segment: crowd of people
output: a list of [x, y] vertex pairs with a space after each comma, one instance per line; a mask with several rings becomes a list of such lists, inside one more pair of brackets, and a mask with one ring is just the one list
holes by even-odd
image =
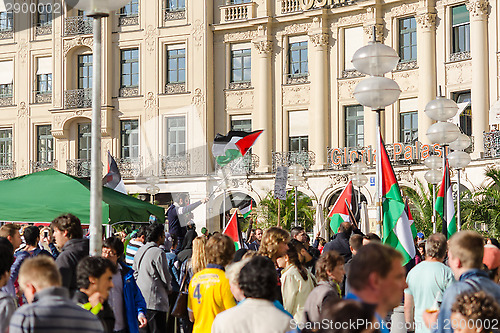
[[[89, 257], [89, 240], [84, 235], [80, 220], [71, 214], [62, 215], [53, 220], [49, 228], [4, 224], [0, 231], [0, 333], [37, 332], [147, 333], [151, 332], [194, 333], [206, 332], [223, 333], [285, 332], [386, 333], [390, 331], [420, 333], [489, 333], [500, 331], [500, 251], [497, 240], [484, 238], [475, 231], [460, 231], [447, 240], [443, 234], [420, 235], [414, 240], [418, 255], [405, 266], [400, 251], [382, 244], [377, 234], [363, 234], [346, 221], [342, 224], [329, 242], [318, 236], [312, 241], [301, 226], [288, 231], [279, 227], [249, 229], [245, 240], [237, 251], [233, 239], [224, 234], [202, 228], [200, 236], [189, 213], [202, 202], [191, 205], [185, 202], [168, 210], [169, 226], [153, 223], [138, 228], [128, 235], [122, 234], [103, 239], [102, 255]], [[395, 308], [404, 308], [404, 321], [390, 320]]]

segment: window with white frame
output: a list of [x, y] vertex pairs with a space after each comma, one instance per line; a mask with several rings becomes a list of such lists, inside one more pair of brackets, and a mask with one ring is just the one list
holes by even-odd
[[403, 99], [399, 101], [400, 115], [400, 141], [403, 143], [415, 143], [418, 139], [418, 98], [412, 98], [410, 99]]
[[309, 123], [308, 110], [301, 110], [299, 111], [292, 111], [288, 112], [289, 128], [289, 144], [288, 151], [308, 151], [308, 143]]
[[236, 116], [231, 116], [231, 130], [234, 131], [240, 131], [251, 132], [252, 130], [252, 125], [251, 116], [247, 115], [234, 115]]
[[0, 166], [4, 167], [8, 167], [12, 166], [12, 153], [13, 151], [12, 128], [0, 128]]
[[289, 44], [288, 57], [289, 65], [288, 72], [290, 77], [302, 77], [308, 75], [308, 45], [307, 36], [297, 36], [289, 38]]
[[184, 83], [186, 82], [186, 50], [184, 44], [177, 45], [167, 45], [167, 84]]
[[250, 45], [246, 44], [232, 44], [231, 47], [231, 82], [251, 82], [251, 50]]
[[52, 70], [53, 72], [52, 63], [52, 57], [41, 57], [37, 59], [36, 85], [36, 94], [52, 94]]
[[37, 131], [37, 162], [44, 163], [49, 163], [53, 162], [54, 158], [54, 139], [51, 133], [51, 125], [40, 125], [36, 127]]
[[52, 0], [39, 0], [37, 5], [36, 16], [36, 22], [37, 26], [44, 27], [53, 25], [52, 24], [52, 18], [53, 20], [52, 14], [54, 11], [54, 6], [52, 2]]
[[127, 49], [121, 50], [121, 88], [137, 88], [139, 85], [139, 48], [133, 48], [131, 49]]
[[121, 158], [132, 159], [139, 159], [139, 127], [138, 120], [123, 120], [120, 122], [121, 126]]
[[120, 16], [130, 17], [139, 15], [139, 0], [131, 0], [129, 3], [120, 9]]
[[6, 61], [0, 61], [0, 98], [11, 98], [13, 95], [13, 89], [14, 67], [14, 63], [11, 59]]
[[186, 151], [186, 116], [178, 116], [176, 117], [169, 117], [166, 119], [167, 125], [167, 156], [180, 156], [185, 155]]
[[345, 115], [345, 143], [346, 147], [364, 147], [364, 109], [362, 105], [351, 105], [344, 107]]
[[469, 52], [470, 50], [470, 24], [469, 13], [467, 9], [465, 4], [462, 5], [451, 7], [452, 25], [452, 53]]
[[7, 12], [7, 11], [3, 12], [0, 12], [0, 32], [8, 31], [12, 31], [13, 29], [13, 12], [11, 11]]
[[408, 17], [404, 18], [399, 18], [399, 54], [401, 62], [406, 62], [413, 61], [417, 60], [417, 30], [415, 17]]

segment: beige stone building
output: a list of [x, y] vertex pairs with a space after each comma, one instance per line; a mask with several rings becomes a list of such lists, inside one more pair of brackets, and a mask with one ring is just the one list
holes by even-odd
[[[423, 112], [425, 105], [434, 98], [440, 85], [443, 95], [459, 102], [460, 114], [455, 119], [465, 133], [474, 137], [473, 162], [462, 174], [462, 182], [470, 191], [484, 183], [482, 169], [496, 160], [499, 144], [497, 131], [482, 135], [500, 122], [496, 115], [499, 92], [499, 66], [500, 36], [498, 32], [499, 5], [497, 1], [473, 0], [368, 1], [334, 0], [133, 0], [125, 8], [105, 19], [103, 27], [102, 155], [105, 162], [108, 150], [116, 158], [129, 192], [147, 195], [149, 185], [159, 186], [158, 202], [168, 204], [172, 193], [189, 192], [193, 201], [213, 193], [208, 205], [194, 211], [199, 228], [206, 223], [211, 231], [221, 227], [220, 213], [231, 206], [231, 200], [223, 201], [224, 193], [232, 192], [233, 202], [250, 197], [258, 204], [274, 186], [274, 173], [277, 166], [299, 163], [305, 167], [307, 182], [299, 189], [327, 208], [349, 177], [349, 162], [360, 150], [372, 158], [371, 146], [375, 146], [375, 113], [359, 105], [353, 96], [354, 87], [365, 77], [354, 69], [351, 60], [355, 51], [374, 38], [394, 48], [402, 58], [395, 71], [386, 75], [398, 83], [402, 91], [399, 101], [386, 109], [382, 116], [383, 136], [394, 158], [397, 172], [403, 186], [415, 186], [415, 178], [423, 179], [425, 151], [430, 149], [425, 134], [432, 121]], [[72, 8], [59, 17], [50, 13], [51, 0], [38, 0], [44, 10], [33, 13], [0, 13], [0, 171], [3, 178], [22, 175], [50, 167], [79, 176], [89, 176], [92, 64], [92, 33], [90, 19]], [[216, 171], [210, 149], [215, 133], [226, 133], [231, 129], [248, 130], [265, 129], [249, 156], [225, 168], [228, 182], [221, 182], [222, 173]], [[373, 167], [367, 172], [371, 180], [361, 191], [371, 207], [374, 203], [374, 171]]]

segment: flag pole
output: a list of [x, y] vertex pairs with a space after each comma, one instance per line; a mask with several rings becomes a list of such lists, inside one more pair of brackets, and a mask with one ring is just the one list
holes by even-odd
[[444, 184], [440, 185], [444, 187], [443, 210], [442, 219], [443, 223], [442, 224], [442, 233], [446, 236], [444, 237], [448, 238], [448, 217], [449, 219], [447, 212], [447, 193], [449, 185], [449, 172], [447, 168], [447, 150], [446, 152], [447, 145], [443, 145], [443, 169], [445, 174], [444, 179]]
[[382, 200], [382, 195], [381, 172], [381, 163], [380, 159], [381, 155], [381, 140], [382, 136], [380, 123], [381, 119], [380, 109], [375, 110], [377, 115], [376, 117], [377, 139], [377, 150], [376, 173], [376, 184], [377, 194], [376, 198], [377, 202], [376, 201], [377, 215], [377, 230], [380, 237], [382, 238], [382, 229], [383, 231], [382, 225], [383, 221]]
[[347, 199], [345, 199], [345, 203], [347, 207], [350, 217], [351, 220], [352, 218], [352, 220], [351, 224], [353, 224], [355, 228], [359, 228], [358, 225], [357, 221], [356, 221], [353, 213], [347, 201]]
[[280, 215], [281, 205], [281, 201], [278, 197], [277, 199], [278, 203], [278, 217], [277, 226], [280, 227]]
[[435, 189], [436, 191], [436, 186], [434, 183], [432, 186], [433, 191], [432, 194], [432, 219], [433, 229], [433, 233], [436, 233], [437, 231], [436, 211], [435, 207], [436, 201], [436, 196]]

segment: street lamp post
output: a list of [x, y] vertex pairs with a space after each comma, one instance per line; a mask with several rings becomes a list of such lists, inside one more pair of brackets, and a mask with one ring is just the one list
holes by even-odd
[[294, 214], [294, 226], [298, 226], [298, 211], [297, 188], [305, 181], [305, 177], [303, 176], [304, 168], [301, 164], [295, 164], [290, 167], [289, 168], [289, 178], [288, 183], [292, 186], [294, 187]]
[[368, 178], [364, 174], [367, 170], [368, 169], [367, 165], [363, 162], [358, 160], [350, 166], [350, 171], [354, 173], [354, 174], [351, 179], [353, 183], [353, 185], [358, 187], [358, 204], [359, 206], [361, 202], [361, 195], [360, 191], [363, 186], [368, 182]]
[[[377, 135], [377, 150], [380, 151], [380, 141], [378, 136], [381, 135], [380, 126], [380, 112], [390, 105], [397, 101], [400, 95], [401, 91], [398, 85], [394, 80], [384, 77], [385, 74], [393, 70], [397, 65], [399, 61], [399, 57], [394, 49], [386, 45], [375, 42], [376, 33], [374, 28], [373, 34], [374, 40], [367, 45], [362, 47], [356, 51], [353, 57], [352, 62], [355, 68], [362, 73], [370, 75], [356, 85], [354, 92], [354, 96], [359, 103], [364, 106], [369, 107], [377, 113], [376, 121]], [[382, 236], [382, 197], [381, 174], [381, 165], [377, 162], [376, 166], [377, 180], [377, 215], [378, 233]]]
[[102, 18], [109, 16], [110, 12], [121, 8], [131, 1], [129, 0], [79, 0], [75, 6], [75, 8], [86, 12], [88, 17], [93, 17], [93, 77], [92, 92], [91, 147], [91, 168], [90, 203], [90, 246], [89, 255], [94, 256], [100, 254], [102, 245], [102, 175], [101, 148], [101, 91], [102, 83], [101, 79], [102, 67]]
[[461, 183], [460, 174], [461, 169], [466, 167], [471, 161], [470, 155], [463, 150], [467, 149], [470, 146], [471, 142], [470, 138], [466, 134], [460, 133], [456, 140], [450, 143], [449, 147], [454, 150], [448, 157], [450, 166], [457, 170], [457, 213], [456, 217], [457, 225], [457, 231], [461, 231], [461, 223], [460, 200], [460, 187]]
[[[426, 134], [430, 141], [441, 145], [443, 153], [443, 170], [446, 170], [446, 165], [448, 160], [447, 155], [447, 149], [449, 144], [456, 140], [460, 133], [460, 129], [455, 124], [447, 122], [450, 118], [454, 117], [458, 110], [458, 105], [452, 100], [439, 95], [437, 98], [431, 101], [426, 105], [425, 110], [426, 115], [437, 122], [431, 125], [428, 129]], [[446, 204], [446, 200], [443, 200], [444, 205], [443, 210], [445, 216], [447, 211]], [[449, 184], [441, 184], [445, 189], [448, 188]]]
[[436, 194], [435, 192], [436, 186], [442, 179], [442, 175], [439, 171], [443, 164], [442, 159], [437, 156], [433, 155], [425, 159], [424, 163], [430, 170], [425, 173], [424, 177], [428, 183], [432, 184], [432, 217], [433, 233], [436, 233], [437, 229], [436, 224], [436, 212], [435, 208]]

